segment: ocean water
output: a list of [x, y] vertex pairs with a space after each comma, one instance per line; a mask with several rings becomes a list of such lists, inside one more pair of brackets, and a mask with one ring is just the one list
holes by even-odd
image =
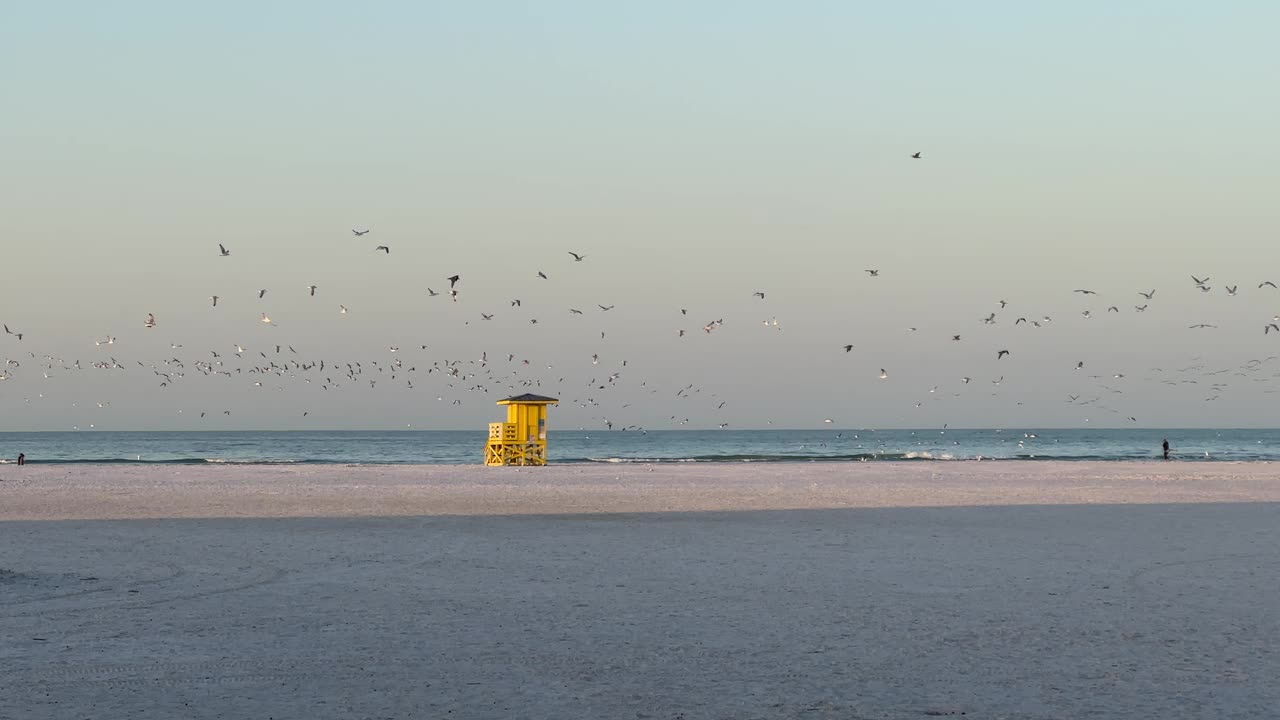
[[[1242, 461], [1247, 460], [1280, 460], [1280, 430], [1203, 430], [1082, 429], [1007, 430], [828, 430], [629, 431], [551, 431], [548, 441], [552, 463], [697, 462], [810, 462], [998, 460], [1158, 460], [1161, 441], [1168, 437], [1176, 460]], [[480, 464], [487, 433], [480, 431], [309, 431], [301, 432], [56, 432], [0, 433], [0, 463], [12, 463], [20, 451], [30, 463], [141, 463]]]

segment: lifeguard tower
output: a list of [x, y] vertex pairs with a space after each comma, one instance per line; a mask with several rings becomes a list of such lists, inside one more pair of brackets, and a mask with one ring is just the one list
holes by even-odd
[[546, 445], [546, 425], [547, 409], [549, 405], [558, 403], [558, 399], [532, 394], [523, 394], [498, 401], [497, 405], [506, 405], [508, 412], [507, 422], [491, 423], [489, 427], [489, 436], [485, 449], [485, 465], [490, 466], [541, 466], [547, 463]]

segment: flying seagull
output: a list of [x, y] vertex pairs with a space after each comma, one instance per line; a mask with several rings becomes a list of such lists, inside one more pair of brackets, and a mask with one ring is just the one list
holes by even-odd
[[916, 152], [909, 156], [913, 159], [922, 159], [922, 153], [920, 152]]
[[1227, 292], [1229, 296], [1234, 296], [1237, 294], [1238, 286], [1223, 286]]
[[318, 286], [314, 285], [308, 285], [307, 288], [309, 290], [310, 296], [314, 297]]
[[430, 297], [434, 297], [439, 295], [440, 294], [429, 287], [427, 288], [428, 296]]
[[225, 248], [221, 243], [219, 243], [220, 255], [222, 257], [226, 257], [231, 255], [230, 251]]
[[1010, 351], [1006, 350], [999, 350], [997, 353], [997, 360], [1001, 359], [1005, 356], [1010, 354]]
[[363, 230], [363, 231], [352, 229], [353, 234], [358, 237], [368, 234], [371, 231], [368, 229]]
[[1095, 295], [1098, 294], [1094, 291], [1086, 289], [1077, 289], [1072, 292], [1087, 295]]
[[458, 281], [460, 280], [460, 275], [454, 275], [446, 278], [450, 283], [450, 289], [453, 289]]
[[375, 247], [375, 251], [383, 251], [384, 253], [389, 255], [390, 250], [389, 246], [383, 245]]
[[585, 255], [581, 255], [572, 251], [568, 251], [571, 256], [572, 256], [576, 262], [580, 262], [585, 259]]
[[1149, 300], [1152, 299], [1156, 291], [1155, 288], [1149, 292], [1141, 292], [1140, 290], [1138, 294], [1142, 295], [1145, 299]]
[[537, 274], [538, 277], [545, 280], [549, 279], [545, 273], [541, 271], [538, 271]]
[[864, 271], [869, 274], [870, 277], [878, 277], [879, 273], [879, 269], [868, 269]]
[[267, 293], [267, 289], [262, 289], [259, 291], [258, 298], [260, 299], [264, 298], [265, 294]]
[[155, 327], [157, 323], [154, 314], [148, 313], [147, 319], [144, 322], [144, 327], [150, 329]]
[[217, 300], [218, 302], [220, 296], [214, 295], [213, 296], [209, 296], [212, 302], [212, 306], [215, 307], [217, 306]]
[[1266, 286], [1270, 286], [1271, 288], [1276, 289], [1277, 287], [1275, 283], [1270, 281], [1264, 281], [1258, 285], [1258, 290]]
[[854, 346], [852, 344], [848, 344], [844, 346], [843, 345], [845, 353], [850, 353], [852, 350]]
[[1205, 285], [1211, 278], [1207, 277], [1203, 279], [1196, 278], [1193, 274], [1191, 277], [1196, 285], [1201, 286]]
[[758, 297], [762, 300], [766, 299], [765, 298], [765, 293], [763, 292], [755, 292], [754, 294], [753, 292], [753, 297]]
[[603, 311], [607, 311], [611, 310], [616, 306], [612, 305], [608, 306], [598, 305], [598, 307]]

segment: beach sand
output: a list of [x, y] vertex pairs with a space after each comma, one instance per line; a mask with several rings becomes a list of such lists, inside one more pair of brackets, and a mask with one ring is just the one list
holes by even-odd
[[1267, 464], [968, 462], [762, 465], [566, 466], [521, 470], [468, 467], [0, 466], [0, 718], [832, 718], [896, 720], [964, 713], [972, 718], [1273, 718], [1280, 701], [1280, 466]]

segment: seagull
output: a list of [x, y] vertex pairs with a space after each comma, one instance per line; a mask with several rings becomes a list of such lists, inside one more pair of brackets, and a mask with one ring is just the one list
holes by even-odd
[[575, 262], [580, 262], [585, 259], [585, 255], [581, 255], [571, 251], [567, 252], [574, 258]]
[[343, 315], [348, 314], [348, 308], [344, 305], [339, 305], [340, 309], [339, 313]]
[[521, 300], [517, 299], [513, 299], [510, 304], [513, 307], [520, 307], [521, 305]]
[[220, 243], [219, 245], [220, 253], [220, 257], [226, 257], [231, 255], [230, 251], [228, 250]]
[[375, 247], [375, 251], [383, 251], [384, 253], [389, 255], [390, 250], [389, 246], [384, 245], [380, 245]]
[[274, 324], [266, 313], [262, 313], [261, 322], [265, 324]]
[[446, 278], [450, 283], [450, 289], [453, 289], [458, 281], [460, 280], [460, 275], [454, 275]]
[[1208, 282], [1211, 278], [1207, 277], [1203, 279], [1196, 278], [1193, 274], [1191, 277], [1196, 285], [1201, 286]]
[[1202, 323], [1194, 325], [1188, 327], [1190, 329], [1213, 328], [1217, 328], [1217, 325], [1207, 324]]
[[850, 353], [852, 350], [854, 346], [852, 344], [848, 344], [844, 346], [843, 345], [845, 353]]
[[314, 297], [318, 286], [314, 285], [308, 285], [307, 288], [309, 290], [310, 296]]
[[886, 370], [882, 368], [881, 367], [879, 378], [883, 380], [888, 378], [888, 374]]
[[879, 269], [868, 269], [864, 271], [869, 274], [870, 277], [878, 277], [879, 273]]
[[995, 319], [996, 315], [993, 311], [989, 316], [983, 319], [984, 324], [995, 324]]
[[1143, 292], [1139, 291], [1138, 295], [1139, 294], [1148, 300], [1152, 299], [1156, 291], [1155, 288], [1149, 292]]
[[1094, 291], [1086, 289], [1077, 289], [1072, 292], [1087, 295], [1095, 295], [1098, 294]]
[[220, 296], [215, 295], [211, 296], [210, 297], [212, 303], [212, 307], [216, 307]]
[[1001, 359], [1005, 356], [1010, 354], [1010, 351], [1006, 350], [999, 350], [997, 353], [997, 360]]
[[754, 294], [753, 292], [753, 297], [758, 297], [762, 300], [766, 299], [765, 298], [765, 293], [763, 292], [755, 292]]
[[1270, 281], [1264, 281], [1258, 285], [1258, 290], [1266, 286], [1270, 286], [1271, 288], [1276, 289], [1277, 287], [1275, 283]]
[[952, 341], [960, 341], [961, 339], [961, 335], [953, 335], [952, 337]]
[[1200, 285], [1196, 287], [1203, 293], [1207, 293], [1211, 291], [1211, 286]]
[[543, 272], [538, 270], [537, 275], [538, 277], [545, 280], [550, 278]]
[[1026, 323], [1027, 319], [1024, 317], [1018, 317], [1015, 322], [1015, 326], [1021, 323]]
[[430, 297], [434, 297], [439, 295], [440, 294], [429, 287], [427, 288], [428, 296]]
[[1086, 310], [1082, 312], [1082, 314], [1083, 318], [1087, 319], [1091, 318], [1091, 311], [1087, 310]]
[[358, 237], [368, 234], [370, 232], [369, 228], [362, 231], [352, 229], [353, 234]]
[[259, 291], [258, 298], [260, 299], [264, 298], [265, 294], [267, 293], [267, 289], [263, 289]]
[[1224, 286], [1224, 288], [1227, 292], [1229, 296], [1235, 296], [1237, 293], [1238, 286]]
[[1144, 312], [1148, 309], [1148, 305], [1144, 304], [1145, 305], [1138, 306], [1134, 306], [1136, 311], [1139, 312]]
[[1118, 313], [1120, 312], [1117, 306], [1111, 306], [1108, 308], [1108, 312], [1114, 312]]
[[491, 320], [494, 316], [493, 314], [489, 314], [481, 313], [483, 321], [484, 320]]
[[155, 327], [157, 323], [154, 315], [149, 312], [147, 318], [144, 322], [144, 327], [150, 329]]
[[1280, 333], [1280, 325], [1275, 323], [1271, 323], [1264, 326], [1264, 335], [1270, 333], [1273, 329], [1279, 333]]
[[603, 311], [607, 311], [612, 310], [615, 306], [616, 305], [605, 306], [601, 305], [597, 306]]
[[965, 384], [969, 384], [971, 381], [971, 377], [966, 376], [961, 378], [962, 383]]
[[1076, 364], [1075, 369], [1079, 370], [1084, 368], [1084, 362], [1082, 361], [1078, 361], [1077, 366]]
[[916, 152], [909, 156], [913, 159], [922, 159], [922, 153], [920, 152]]

